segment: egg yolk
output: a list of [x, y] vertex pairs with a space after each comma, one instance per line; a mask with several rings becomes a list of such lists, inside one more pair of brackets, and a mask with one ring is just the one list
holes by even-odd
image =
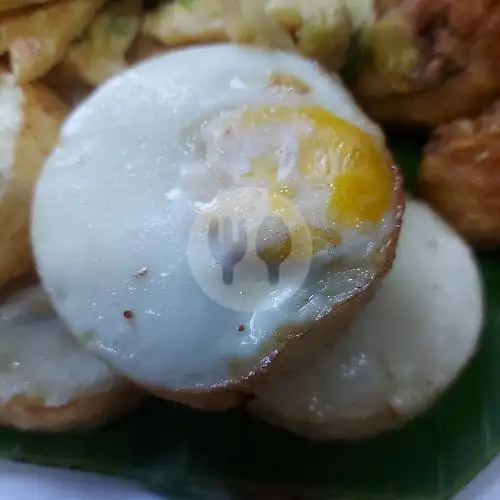
[[[278, 124], [307, 124], [311, 126], [308, 132], [299, 134], [297, 169], [308, 183], [312, 191], [328, 189], [329, 193], [326, 208], [330, 222], [340, 226], [358, 227], [367, 223], [379, 223], [389, 208], [392, 196], [392, 174], [382, 153], [367, 133], [355, 126], [319, 107], [279, 107], [267, 108], [262, 107], [244, 110], [241, 119], [241, 126], [243, 130], [261, 129], [266, 134], [266, 128]], [[252, 158], [251, 175], [268, 181], [270, 187], [282, 196], [293, 199], [295, 194], [292, 186], [285, 181], [279, 181], [279, 163], [275, 158], [267, 157]]]

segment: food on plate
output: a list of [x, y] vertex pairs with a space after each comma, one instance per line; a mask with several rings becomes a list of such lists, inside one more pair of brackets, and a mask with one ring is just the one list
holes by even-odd
[[[172, 2], [163, 2], [158, 8], [147, 14], [143, 28], [144, 33], [152, 36], [169, 46], [179, 46], [191, 44], [233, 40], [235, 36], [239, 40], [243, 37], [238, 31], [245, 32], [266, 23], [266, 15], [260, 15], [260, 20], [255, 18], [258, 13], [259, 5], [265, 4], [264, 12], [281, 27], [293, 36], [297, 47], [303, 54], [324, 64], [330, 69], [337, 70], [342, 66], [352, 32], [352, 25], [343, 0], [301, 0], [292, 2], [280, 0], [216, 0], [177, 0]], [[232, 25], [231, 10], [227, 8], [231, 3], [245, 10], [245, 16], [239, 16], [238, 28], [235, 33]], [[250, 25], [244, 26], [247, 18]]]
[[63, 128], [60, 143], [46, 163], [35, 192], [32, 221], [32, 242], [40, 278], [56, 309], [73, 334], [93, 352], [136, 383], [157, 394], [212, 409], [230, 406], [262, 376], [275, 375], [325, 343], [329, 343], [374, 292], [378, 281], [391, 267], [404, 206], [401, 178], [386, 149], [382, 131], [361, 112], [337, 77], [327, 75], [313, 62], [295, 54], [227, 43], [170, 51], [109, 79], [70, 116]]
[[419, 201], [408, 201], [393, 268], [384, 280], [377, 295], [352, 324], [336, 344], [308, 361], [307, 365], [262, 388], [250, 406], [253, 412], [263, 418], [297, 433], [317, 439], [358, 438], [369, 436], [398, 426], [426, 409], [454, 380], [475, 352], [484, 317], [483, 293], [480, 275], [474, 256], [465, 242], [427, 205]]
[[33, 267], [29, 230], [30, 222], [30, 209], [34, 185], [41, 168], [51, 150], [58, 140], [60, 127], [66, 115], [66, 107], [53, 92], [37, 83], [22, 85], [16, 84], [11, 74], [0, 74], [0, 224], [1, 228], [0, 251], [0, 288], [11, 279], [28, 273]]
[[11, 68], [19, 83], [25, 83], [38, 79], [46, 73], [62, 59], [71, 41], [81, 35], [105, 0], [59, 0], [38, 6], [37, 6], [7, 15], [0, 20], [0, 29], [3, 33], [4, 41], [8, 48]]
[[[303, 0], [299, 5], [301, 22], [299, 26], [290, 26], [298, 49], [304, 55], [320, 62], [329, 69], [338, 70], [343, 66], [351, 38], [353, 34], [353, 25], [343, 1], [335, 0], [319, 0], [311, 1]], [[271, 0], [270, 6], [274, 8], [277, 16], [280, 11], [280, 5], [283, 10], [283, 17], [285, 11], [290, 15], [290, 1], [287, 9], [286, 2], [275, 0]]]
[[480, 248], [500, 248], [500, 103], [497, 102], [475, 119], [460, 119], [437, 128], [426, 147], [420, 171], [420, 184], [421, 194], [474, 246]]
[[127, 65], [125, 56], [138, 34], [142, 17], [142, 0], [122, 0], [107, 3], [105, 7], [99, 12], [82, 36], [73, 41], [70, 45], [65, 56], [65, 60], [74, 65], [84, 81], [95, 87], [114, 74], [124, 69]]
[[[500, 6], [496, 0], [478, 0], [472, 7], [469, 0], [278, 0], [167, 0], [155, 2], [143, 17], [143, 0], [55, 0], [4, 13], [0, 21], [0, 53], [9, 52], [13, 72], [21, 83], [40, 78], [63, 59], [74, 64], [80, 77], [91, 86], [98, 84], [130, 63], [135, 63], [170, 48], [210, 42], [233, 41], [283, 48], [289, 44], [305, 56], [318, 61], [329, 70], [339, 71], [343, 65], [352, 90], [367, 113], [380, 122], [399, 122], [434, 125], [465, 116], [472, 116], [494, 101], [500, 93], [500, 86], [497, 82], [497, 41], [500, 30]], [[19, 0], [2, 4], [14, 6], [23, 3]], [[140, 28], [144, 37], [137, 37]], [[151, 43], [151, 37], [159, 43]]]
[[43, 84], [55, 92], [60, 99], [72, 109], [91, 93], [95, 87], [85, 82], [77, 71], [75, 66], [64, 60], [55, 66], [38, 81]]
[[295, 45], [291, 35], [280, 24], [275, 18], [267, 13], [266, 6], [266, 0], [258, 0], [254, 2], [249, 2], [246, 0], [219, 0], [220, 6], [224, 16], [224, 29], [227, 39], [233, 43], [252, 45], [274, 49], [278, 49], [288, 51], [295, 51]]
[[169, 49], [165, 45], [159, 42], [152, 37], [143, 34], [139, 34], [132, 44], [126, 55], [126, 59], [129, 65], [135, 64], [165, 52]]
[[17, 9], [37, 4], [41, 4], [49, 2], [54, 0], [0, 0], [0, 12], [8, 11]]
[[19, 287], [17, 283], [14, 290], [0, 304], [0, 425], [10, 426], [23, 430], [43, 430], [58, 431], [76, 427], [100, 425], [134, 408], [141, 399], [140, 392], [104, 363], [81, 347], [71, 335], [52, 309], [49, 299], [38, 285], [24, 283]]
[[[364, 3], [371, 6], [372, 14], [361, 18], [358, 40], [357, 61], [352, 67], [357, 67], [353, 81], [354, 92], [370, 115], [383, 122], [402, 122], [434, 125], [479, 112], [500, 94], [500, 84], [497, 77], [499, 49], [497, 42], [500, 36], [500, 3], [496, 0], [480, 0], [472, 2], [468, 0], [379, 0]], [[357, 7], [360, 0], [347, 0], [348, 4], [353, 2]]]

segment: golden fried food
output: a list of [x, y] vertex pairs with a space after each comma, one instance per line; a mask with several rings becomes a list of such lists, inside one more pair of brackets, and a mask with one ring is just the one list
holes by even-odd
[[480, 248], [500, 247], [500, 102], [498, 102], [476, 119], [463, 119], [438, 127], [427, 146], [422, 164], [420, 181], [422, 194], [473, 246]]
[[[351, 65], [356, 68], [350, 76], [353, 81], [353, 90], [367, 111], [375, 118], [383, 122], [404, 122], [431, 125], [442, 123], [465, 116], [477, 114], [500, 94], [500, 81], [498, 77], [500, 49], [500, 2], [496, 0], [375, 0], [367, 3], [372, 4], [372, 16], [366, 16], [361, 22], [357, 61]], [[346, 0], [355, 6], [359, 6], [359, 0]]]
[[79, 36], [89, 24], [100, 7], [104, 4], [106, 0], [61, 0], [49, 4], [35, 7], [7, 16], [1, 20], [1, 30], [9, 52], [11, 68], [19, 83], [26, 83], [37, 79], [46, 73], [61, 60], [70, 42]]
[[131, 386], [123, 386], [119, 391], [99, 393], [83, 397], [62, 406], [46, 406], [43, 401], [23, 396], [14, 397], [5, 404], [0, 405], [0, 425], [16, 428], [20, 430], [62, 432], [77, 428], [90, 428], [100, 426], [112, 420], [128, 413], [137, 407], [140, 400], [138, 392]]
[[0, 287], [11, 279], [28, 273], [33, 267], [29, 235], [30, 209], [34, 185], [40, 169], [52, 148], [57, 142], [61, 124], [66, 115], [66, 107], [53, 92], [37, 83], [20, 86], [15, 83], [13, 76], [6, 74], [0, 74], [0, 225], [2, 229], [0, 244]]
[[40, 4], [45, 3], [52, 1], [53, 0], [0, 0], [0, 12], [2, 12], [25, 7], [36, 4]]
[[138, 34], [142, 17], [142, 0], [120, 0], [122, 1], [108, 3], [105, 7], [94, 19], [83, 35], [71, 43], [65, 57], [65, 61], [72, 63], [85, 82], [94, 86], [98, 85], [111, 76], [126, 67], [125, 55]]
[[93, 91], [94, 87], [85, 82], [77, 71], [75, 66], [63, 60], [59, 63], [40, 79], [41, 82], [55, 92], [60, 99], [71, 108], [75, 107]]
[[[343, 0], [265, 0], [265, 11], [283, 28], [292, 35], [298, 48], [303, 54], [320, 61], [332, 69], [337, 69], [342, 66], [352, 32], [352, 25]], [[147, 15], [143, 28], [143, 32], [170, 46], [179, 46], [197, 43], [225, 41], [231, 38], [227, 23], [227, 11], [223, 0], [177, 0], [162, 4], [159, 8]], [[242, 5], [245, 1], [250, 6], [255, 0], [241, 0]]]
[[[297, 27], [292, 29], [297, 46], [301, 53], [324, 64], [328, 68], [334, 70], [340, 69], [344, 63], [346, 55], [353, 31], [353, 26], [343, 0], [317, 0], [313, 1], [301, 0], [299, 3], [300, 23]], [[271, 4], [275, 9], [276, 14], [289, 2], [274, 0]]]
[[196, 43], [202, 43], [224, 41], [228, 39], [225, 27], [225, 17], [222, 0], [214, 0], [198, 1], [193, 2], [177, 1], [164, 3], [146, 16], [143, 26], [143, 32], [170, 46], [181, 46]]
[[2, 28], [1, 19], [0, 20], [0, 56], [1, 56], [7, 53], [8, 49], [8, 44], [6, 40], [4, 32]]
[[135, 64], [160, 54], [165, 52], [169, 49], [165, 45], [156, 40], [151, 36], [140, 34], [135, 40], [126, 54], [126, 59], [128, 64]]
[[230, 41], [237, 44], [254, 45], [261, 47], [266, 47], [272, 49], [279, 49], [292, 52], [296, 50], [294, 41], [290, 33], [271, 15], [267, 11], [267, 0], [254, 0], [250, 2], [247, 0], [220, 0], [221, 6], [224, 16], [224, 26], [226, 34]]

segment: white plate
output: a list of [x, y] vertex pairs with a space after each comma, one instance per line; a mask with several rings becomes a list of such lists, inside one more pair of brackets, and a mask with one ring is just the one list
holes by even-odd
[[47, 468], [4, 461], [0, 461], [0, 500], [166, 500], [147, 491], [135, 483], [119, 479], [68, 470]]
[[[0, 500], [166, 500], [149, 492], [134, 482], [92, 474], [67, 470], [47, 468], [4, 461], [0, 461]], [[500, 500], [500, 457], [497, 457], [482, 473], [452, 500]]]
[[500, 499], [500, 454], [466, 487], [459, 493], [455, 496], [453, 500], [496, 500]]

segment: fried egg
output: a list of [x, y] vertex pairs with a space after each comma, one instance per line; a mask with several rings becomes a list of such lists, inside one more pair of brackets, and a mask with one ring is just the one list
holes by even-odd
[[484, 319], [484, 300], [480, 273], [471, 249], [428, 205], [418, 201], [408, 201], [393, 269], [384, 280], [376, 297], [365, 308], [335, 344], [309, 360], [305, 365], [260, 389], [249, 408], [257, 415], [292, 431], [315, 439], [360, 438], [376, 434], [398, 426], [424, 411], [456, 379], [475, 352]]
[[320, 341], [333, 339], [336, 331], [372, 293], [376, 279], [390, 269], [403, 208], [400, 177], [387, 152], [381, 131], [360, 111], [337, 77], [325, 74], [316, 64], [295, 54], [227, 44], [220, 44], [177, 50], [145, 62], [109, 80], [72, 114], [63, 127], [61, 142], [46, 163], [36, 189], [32, 221], [32, 241], [41, 280], [56, 309], [76, 337], [91, 350], [134, 381], [160, 394], [224, 395], [229, 390], [251, 390], [253, 377], [290, 364]]
[[139, 402], [139, 390], [135, 389], [111, 368], [80, 346], [57, 316], [41, 287], [31, 284], [17, 289], [0, 307], [0, 424], [11, 426], [22, 429], [63, 430], [68, 428], [101, 424], [113, 417], [133, 408]]

